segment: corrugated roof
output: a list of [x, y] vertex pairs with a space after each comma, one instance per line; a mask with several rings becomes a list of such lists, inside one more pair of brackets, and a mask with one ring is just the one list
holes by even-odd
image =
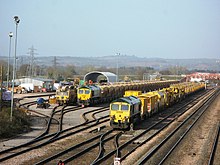
[[92, 80], [93, 82], [97, 82], [97, 78], [101, 75], [105, 76], [108, 82], [116, 82], [117, 75], [113, 73], [109, 72], [107, 72], [93, 71], [88, 73], [84, 76], [84, 80], [87, 81]]

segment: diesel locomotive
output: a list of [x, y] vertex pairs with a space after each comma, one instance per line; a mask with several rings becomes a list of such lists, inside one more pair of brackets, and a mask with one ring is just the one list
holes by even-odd
[[146, 82], [142, 82], [122, 83], [118, 83], [110, 85], [98, 85], [92, 84], [79, 87], [77, 91], [77, 101], [78, 105], [84, 106], [88, 106], [95, 103], [101, 103], [111, 101], [118, 98], [122, 97], [127, 90], [139, 90], [142, 92], [150, 91], [153, 90], [161, 88], [169, 87], [172, 84], [178, 83], [180, 81], [171, 80], [170, 81], [166, 81]]
[[[154, 91], [149, 92], [141, 94], [139, 91], [133, 92], [129, 91], [125, 92], [125, 96], [115, 100], [111, 102], [110, 107], [110, 125], [112, 128], [129, 129], [134, 124], [138, 121], [144, 120], [144, 119], [173, 104], [177, 102], [191, 94], [200, 90], [205, 89], [205, 84], [203, 83], [193, 83], [189, 82], [191, 83], [186, 83], [174, 84], [167, 88], [164, 88], [160, 90]], [[133, 95], [137, 95], [135, 96], [129, 96], [129, 93]]]
[[69, 104], [75, 104], [77, 101], [77, 91], [76, 86], [70, 85], [65, 85], [67, 86], [62, 86], [57, 89], [56, 92], [56, 96], [55, 94], [56, 99], [56, 103], [60, 105]]

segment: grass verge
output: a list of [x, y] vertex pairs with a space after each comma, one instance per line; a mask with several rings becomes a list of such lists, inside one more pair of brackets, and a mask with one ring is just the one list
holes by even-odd
[[11, 122], [10, 119], [10, 108], [6, 107], [4, 107], [0, 113], [0, 139], [7, 138], [9, 138], [17, 135], [18, 134], [24, 133], [30, 131], [30, 123], [29, 116], [25, 115], [27, 114], [15, 108], [13, 112], [13, 117]]

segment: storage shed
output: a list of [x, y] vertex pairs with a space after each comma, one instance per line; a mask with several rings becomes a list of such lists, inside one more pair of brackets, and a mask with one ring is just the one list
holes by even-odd
[[87, 82], [91, 81], [95, 83], [100, 83], [105, 82], [107, 83], [116, 82], [117, 76], [116, 74], [109, 72], [107, 72], [94, 71], [87, 73], [84, 77], [84, 81]]

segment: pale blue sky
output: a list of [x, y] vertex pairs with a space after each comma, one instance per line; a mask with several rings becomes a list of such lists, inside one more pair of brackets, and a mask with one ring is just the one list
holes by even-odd
[[64, 55], [77, 56], [101, 56], [114, 55], [119, 51], [121, 54], [134, 55], [141, 57], [180, 58], [220, 58], [220, 0], [120, 0], [25, 0], [0, 0], [0, 56], [8, 55], [9, 39], [8, 34], [10, 31], [15, 32], [15, 24], [12, 18], [17, 14], [21, 19], [18, 29], [18, 40], [17, 55], [26, 55], [28, 49], [33, 45], [37, 50], [38, 56], [60, 56]]

